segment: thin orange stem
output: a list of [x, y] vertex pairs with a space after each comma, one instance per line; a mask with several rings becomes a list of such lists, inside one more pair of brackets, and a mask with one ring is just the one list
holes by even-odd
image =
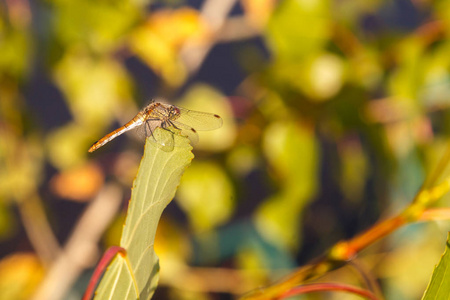
[[286, 291], [303, 282], [316, 278], [340, 267], [353, 258], [362, 250], [406, 224], [422, 220], [445, 219], [450, 219], [450, 209], [432, 210], [426, 210], [429, 207], [450, 190], [450, 177], [445, 179], [442, 183], [436, 185], [437, 180], [443, 173], [450, 161], [450, 143], [446, 152], [434, 171], [421, 188], [412, 202], [404, 211], [397, 215], [386, 220], [381, 221], [364, 232], [349, 240], [340, 241], [329, 250], [326, 255], [297, 270], [288, 277], [276, 284], [246, 294], [241, 299], [261, 300], [276, 299]]
[[429, 209], [424, 211], [421, 215], [418, 220], [421, 221], [427, 221], [446, 220], [450, 220], [450, 208], [440, 208], [436, 209]]
[[359, 252], [363, 249], [372, 244], [376, 241], [386, 236], [402, 226], [408, 222], [406, 218], [401, 215], [399, 215], [386, 220], [382, 221], [370, 228], [366, 231], [347, 241], [338, 242], [335, 246], [330, 249], [329, 253], [329, 257], [336, 260], [342, 260], [346, 261], [351, 259]]

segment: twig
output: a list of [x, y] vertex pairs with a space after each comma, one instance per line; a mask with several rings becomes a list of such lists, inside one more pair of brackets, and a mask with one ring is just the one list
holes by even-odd
[[206, 0], [201, 9], [201, 16], [209, 25], [212, 35], [212, 37], [209, 42], [202, 45], [196, 45], [194, 46], [188, 43], [184, 45], [180, 52], [180, 57], [184, 62], [189, 73], [192, 74], [197, 71], [211, 49], [217, 41], [217, 34], [223, 26], [230, 11], [237, 1], [238, 0]]
[[[342, 267], [346, 262], [351, 260], [362, 250], [406, 224], [418, 221], [424, 218], [430, 217], [434, 213], [424, 214], [426, 209], [450, 190], [450, 177], [435, 186], [437, 180], [442, 174], [450, 161], [449, 150], [442, 158], [433, 174], [427, 182], [417, 194], [411, 204], [407, 207], [399, 214], [386, 220], [381, 221], [362, 233], [349, 240], [340, 241], [332, 247], [326, 254], [310, 264], [299, 269], [285, 279], [271, 286], [251, 292], [245, 295], [240, 299], [250, 299], [254, 300], [271, 299], [275, 299], [285, 292], [307, 280], [314, 279], [324, 275], [328, 272]], [[446, 214], [442, 211], [441, 216]], [[429, 188], [430, 185], [434, 185], [433, 187]], [[436, 217], [436, 210], [434, 214]]]
[[18, 207], [22, 222], [29, 240], [44, 266], [49, 266], [59, 254], [61, 250], [58, 242], [52, 231], [47, 219], [43, 208], [41, 199], [36, 195], [32, 195], [22, 201], [18, 201]]
[[423, 212], [419, 219], [419, 221], [434, 221], [443, 220], [447, 221], [450, 220], [450, 208], [439, 208], [435, 209], [429, 209]]
[[73, 283], [81, 273], [85, 269], [90, 266], [98, 255], [97, 244], [102, 235], [118, 210], [121, 203], [122, 195], [121, 189], [117, 186], [113, 184], [109, 184], [102, 189], [98, 195], [88, 207], [76, 225], [75, 230], [72, 234], [62, 252], [56, 259], [50, 268], [45, 278], [32, 299], [37, 300], [43, 299], [50, 300], [58, 300], [63, 298]]
[[257, 36], [261, 34], [260, 30], [250, 25], [246, 17], [234, 17], [228, 19], [223, 25], [220, 30], [217, 34], [216, 42], [228, 42], [248, 39]]

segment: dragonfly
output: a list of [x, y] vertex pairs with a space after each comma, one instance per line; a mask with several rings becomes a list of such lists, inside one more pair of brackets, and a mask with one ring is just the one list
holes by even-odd
[[[92, 145], [88, 151], [92, 152], [98, 149], [120, 135], [133, 129], [143, 130], [145, 136], [152, 139], [158, 147], [167, 152], [172, 151], [174, 146], [174, 134], [180, 134], [188, 138], [192, 144], [198, 143], [198, 137], [197, 130], [202, 131], [212, 130], [220, 128], [223, 124], [223, 120], [219, 115], [215, 114], [191, 110], [160, 102], [152, 102], [139, 112], [136, 116], [123, 126], [109, 133]], [[155, 130], [160, 127], [163, 130]]]

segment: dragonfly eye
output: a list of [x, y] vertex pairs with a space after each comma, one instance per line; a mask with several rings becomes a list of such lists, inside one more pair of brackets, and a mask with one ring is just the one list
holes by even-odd
[[170, 109], [170, 115], [173, 115], [171, 116], [175, 115], [175, 116], [180, 114], [180, 109], [175, 106], [172, 106]]
[[169, 108], [169, 118], [171, 117], [178, 116], [180, 114], [180, 110], [177, 108], [179, 107], [173, 106]]

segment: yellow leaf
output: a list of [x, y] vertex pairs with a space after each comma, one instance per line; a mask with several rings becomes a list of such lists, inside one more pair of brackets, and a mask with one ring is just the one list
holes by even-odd
[[184, 66], [179, 58], [179, 52], [182, 46], [188, 42], [191, 44], [202, 43], [209, 38], [209, 30], [206, 23], [200, 17], [197, 11], [189, 8], [183, 8], [176, 10], [163, 10], [156, 12], [150, 16], [147, 22], [133, 32], [130, 37], [130, 45], [132, 50], [157, 73], [170, 84], [175, 86], [181, 84], [186, 78], [187, 73]]
[[241, 2], [244, 10], [246, 13], [246, 17], [252, 25], [259, 28], [263, 28], [266, 24], [274, 9], [277, 1], [273, 0], [242, 0]]
[[21, 253], [19, 254], [14, 254], [4, 258], [0, 262], [0, 299], [16, 299], [14, 300], [28, 299], [32, 294], [43, 277], [44, 272], [43, 268], [40, 264], [38, 258], [32, 254]]

